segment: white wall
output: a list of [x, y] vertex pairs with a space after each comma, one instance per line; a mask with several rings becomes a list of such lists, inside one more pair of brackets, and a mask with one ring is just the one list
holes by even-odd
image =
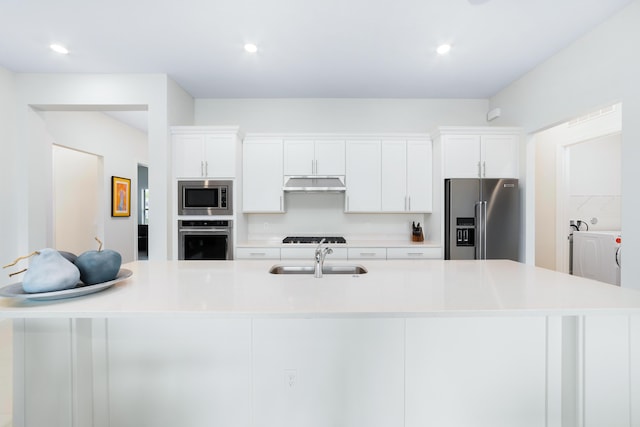
[[10, 222], [9, 226], [16, 230], [18, 241], [12, 251], [27, 253], [28, 248], [43, 247], [50, 241], [52, 224], [48, 221], [51, 189], [48, 180], [43, 180], [42, 175], [50, 176], [50, 156], [46, 156], [45, 130], [40, 127], [38, 115], [32, 111], [32, 106], [41, 110], [115, 110], [148, 110], [149, 172], [150, 186], [153, 190], [153, 197], [150, 201], [150, 210], [154, 213], [149, 229], [149, 259], [168, 259], [170, 249], [169, 216], [171, 209], [169, 194], [170, 149], [168, 127], [174, 124], [191, 124], [193, 108], [188, 106], [192, 99], [165, 75], [157, 74], [115, 75], [87, 74], [16, 74], [14, 78], [17, 101], [15, 151], [10, 161], [18, 167], [9, 180], [17, 185], [15, 201], [17, 210], [28, 215], [23, 215]]
[[621, 208], [621, 135], [617, 134], [588, 141], [569, 147], [570, 165], [569, 178], [570, 182], [568, 211], [571, 218], [579, 219], [588, 222], [590, 230], [620, 230]]
[[98, 249], [97, 242], [93, 239], [97, 237], [104, 241], [104, 215], [106, 203], [104, 199], [102, 159], [95, 155], [53, 144], [52, 148], [53, 166], [53, 220], [54, 226], [53, 247], [79, 255], [85, 251]]
[[486, 116], [488, 101], [484, 99], [195, 99], [195, 125], [238, 125], [243, 132], [278, 132], [282, 133], [327, 132], [351, 133], [364, 132], [429, 132], [437, 126], [450, 125], [486, 125]]
[[[640, 256], [640, 224], [637, 220], [637, 203], [634, 197], [623, 197], [635, 194], [640, 172], [637, 166], [640, 162], [640, 120], [640, 85], [637, 80], [640, 73], [640, 57], [630, 54], [640, 42], [640, 0], [636, 0], [623, 10], [490, 99], [490, 108], [501, 107], [502, 117], [493, 123], [497, 125], [518, 125], [530, 133], [590, 112], [597, 108], [622, 101], [622, 229], [625, 236], [625, 259], [634, 259]], [[622, 285], [640, 289], [640, 263], [626, 263], [622, 271]], [[527, 229], [527, 239], [533, 239], [532, 230]], [[531, 254], [527, 253], [527, 259], [531, 262]], [[533, 218], [527, 217], [529, 225]]]
[[[104, 247], [120, 252], [124, 262], [134, 261], [137, 244], [136, 235], [136, 210], [138, 197], [137, 172], [138, 163], [148, 163], [147, 135], [142, 132], [98, 112], [66, 112], [48, 111], [41, 114], [46, 128], [56, 144], [102, 157], [103, 175], [99, 184], [101, 188], [104, 225], [98, 228], [104, 230], [104, 235], [98, 236], [104, 242]], [[132, 179], [131, 208], [131, 217], [110, 217], [111, 180], [112, 175]], [[80, 210], [83, 204], [81, 198], [75, 208]], [[97, 249], [94, 241], [92, 245], [84, 250]], [[88, 240], [92, 241], [94, 236], [88, 236]]]
[[[18, 186], [15, 180], [18, 166], [15, 161], [15, 102], [14, 75], [0, 66], [0, 115], [0, 164], [0, 237], [0, 263], [4, 265], [14, 260], [18, 239], [18, 231], [15, 225], [18, 217], [25, 213], [18, 208], [17, 200], [19, 193]], [[5, 274], [0, 274], [0, 286], [10, 283], [9, 277]]]

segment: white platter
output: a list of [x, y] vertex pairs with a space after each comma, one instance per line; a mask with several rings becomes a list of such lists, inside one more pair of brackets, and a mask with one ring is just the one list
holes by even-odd
[[100, 283], [91, 285], [85, 285], [80, 283], [74, 288], [57, 291], [34, 293], [26, 293], [23, 289], [22, 282], [13, 284], [0, 288], [0, 296], [22, 299], [39, 300], [52, 300], [76, 297], [101, 291], [110, 287], [126, 279], [132, 275], [132, 271], [125, 269], [120, 269], [116, 278], [110, 281]]

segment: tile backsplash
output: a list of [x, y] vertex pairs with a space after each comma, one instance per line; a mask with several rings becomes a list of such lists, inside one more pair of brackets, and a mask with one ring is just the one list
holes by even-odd
[[589, 230], [595, 231], [600, 230], [621, 230], [621, 197], [617, 195], [613, 196], [571, 196], [569, 199], [569, 212], [570, 218], [586, 222], [589, 226]]

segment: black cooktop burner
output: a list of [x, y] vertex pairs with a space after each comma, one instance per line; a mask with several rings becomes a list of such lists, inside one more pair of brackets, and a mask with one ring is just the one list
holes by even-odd
[[306, 236], [299, 237], [297, 236], [290, 236], [292, 237], [287, 237], [283, 239], [283, 243], [300, 243], [319, 244], [322, 239], [325, 238], [325, 243], [334, 244], [345, 244], [346, 242], [345, 237], [325, 236], [316, 237]]

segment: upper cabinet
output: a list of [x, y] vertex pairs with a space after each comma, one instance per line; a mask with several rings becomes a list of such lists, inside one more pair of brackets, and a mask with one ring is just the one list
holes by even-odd
[[347, 212], [387, 212], [404, 213], [409, 212], [424, 213], [432, 211], [433, 156], [431, 140], [426, 137], [416, 139], [347, 140], [346, 145], [346, 184], [347, 190], [345, 206]]
[[443, 161], [443, 178], [518, 178], [520, 130], [513, 128], [494, 128], [488, 127], [484, 128], [459, 128], [440, 128], [439, 137], [442, 145]]
[[344, 140], [336, 140], [284, 139], [284, 175], [288, 176], [339, 175], [345, 175], [345, 144]]
[[284, 212], [283, 189], [283, 144], [281, 139], [273, 138], [246, 138], [243, 142], [243, 196], [243, 212], [266, 212], [277, 213]]
[[382, 141], [381, 150], [381, 212], [432, 212], [432, 187], [433, 179], [432, 166], [433, 158], [431, 140], [426, 139], [422, 140], [395, 141]]
[[346, 145], [346, 183], [345, 212], [379, 212], [381, 209], [381, 141], [377, 140], [359, 140], [355, 141], [348, 141]]
[[173, 156], [174, 160], [174, 174], [176, 178], [234, 178], [236, 174], [236, 154], [239, 145], [238, 128], [234, 127], [215, 127], [185, 126], [185, 127], [172, 127]]

